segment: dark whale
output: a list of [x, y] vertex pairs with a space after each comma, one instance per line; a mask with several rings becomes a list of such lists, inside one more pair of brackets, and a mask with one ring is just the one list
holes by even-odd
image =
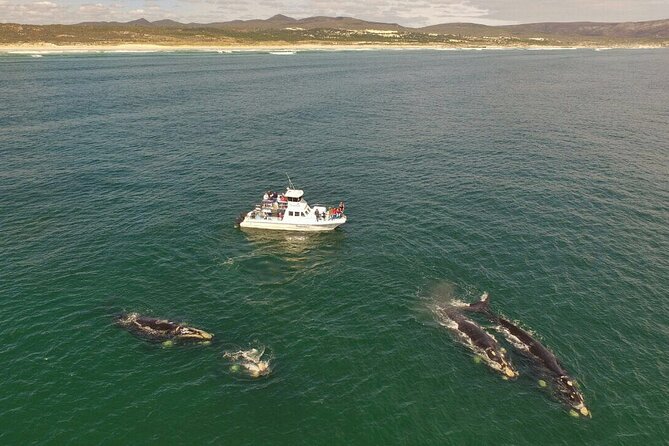
[[494, 338], [480, 326], [467, 318], [455, 306], [448, 306], [444, 307], [437, 307], [437, 313], [442, 319], [446, 318], [456, 325], [451, 327], [446, 321], [440, 321], [443, 325], [448, 326], [466, 340], [469, 347], [481, 356], [482, 359], [492, 368], [509, 378], [516, 378], [518, 373], [508, 359], [504, 350]]
[[210, 341], [213, 337], [213, 335], [197, 328], [189, 327], [181, 323], [172, 322], [168, 320], [142, 316], [136, 313], [123, 314], [117, 318], [117, 324], [132, 332], [151, 339], [159, 341], [177, 340], [188, 341]]
[[492, 313], [489, 306], [489, 295], [485, 292], [480, 301], [469, 305], [467, 310], [481, 312], [492, 322], [498, 324], [497, 329], [522, 353], [533, 361], [540, 369], [549, 375], [559, 398], [579, 415], [591, 417], [591, 413], [585, 405], [583, 397], [575, 381], [570, 376], [553, 353], [544, 346], [526, 331], [501, 316]]

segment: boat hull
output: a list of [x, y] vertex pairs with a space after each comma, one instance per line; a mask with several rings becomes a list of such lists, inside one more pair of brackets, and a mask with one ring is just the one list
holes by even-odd
[[340, 219], [315, 223], [288, 223], [281, 221], [260, 220], [245, 218], [238, 226], [243, 229], [253, 229], [274, 230], [300, 232], [320, 232], [331, 231], [346, 222], [346, 217]]

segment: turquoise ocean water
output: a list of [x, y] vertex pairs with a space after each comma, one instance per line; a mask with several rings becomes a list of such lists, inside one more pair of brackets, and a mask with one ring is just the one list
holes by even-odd
[[[307, 445], [578, 444], [631, 445], [666, 444], [669, 432], [669, 50], [559, 51], [456, 51], [300, 52], [291, 57], [266, 54], [135, 54], [0, 56], [0, 421], [1, 444], [248, 444]], [[433, 303], [455, 299], [470, 301], [489, 290], [493, 308], [533, 331], [560, 359], [581, 385], [593, 419], [574, 419], [538, 385], [525, 360], [514, 355], [522, 377], [508, 383], [481, 364], [438, 323], [430, 310]], [[265, 190], [284, 188], [286, 172], [314, 204], [346, 202], [349, 222], [331, 235], [245, 233], [233, 227], [234, 217], [254, 204]], [[216, 334], [213, 345], [165, 348], [139, 339], [113, 325], [113, 316], [124, 310], [186, 321]], [[267, 346], [274, 372], [265, 379], [249, 380], [232, 373], [222, 355], [226, 349]]]

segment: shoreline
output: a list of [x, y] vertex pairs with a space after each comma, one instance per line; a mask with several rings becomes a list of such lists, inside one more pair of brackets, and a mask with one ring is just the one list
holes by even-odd
[[484, 46], [480, 47], [462, 45], [458, 46], [434, 44], [423, 44], [419, 45], [351, 43], [342, 44], [288, 43], [276, 43], [205, 45], [167, 45], [130, 43], [109, 45], [84, 44], [60, 45], [46, 43], [0, 44], [0, 53], [13, 54], [58, 54], [81, 53], [126, 53], [191, 52], [218, 52], [222, 53], [233, 52], [308, 51], [357, 51], [400, 50], [429, 50], [442, 51], [473, 50], [564, 50], [587, 49], [596, 50], [627, 49], [658, 49], [668, 47], [660, 45], [581, 45], [559, 46], [533, 45]]

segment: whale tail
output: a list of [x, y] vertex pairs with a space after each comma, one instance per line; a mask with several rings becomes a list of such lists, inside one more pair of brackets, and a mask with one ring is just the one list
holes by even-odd
[[482, 313], [487, 315], [491, 315], [491, 311], [489, 305], [489, 294], [486, 292], [484, 292], [479, 301], [468, 305], [467, 310], [470, 311]]

